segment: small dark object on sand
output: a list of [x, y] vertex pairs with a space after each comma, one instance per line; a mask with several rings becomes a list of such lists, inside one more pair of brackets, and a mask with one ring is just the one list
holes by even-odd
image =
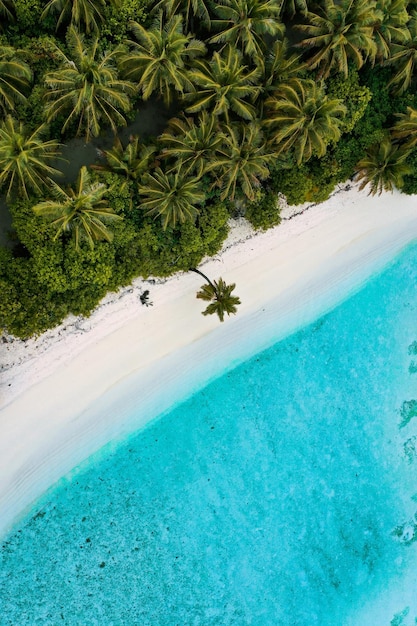
[[149, 290], [145, 290], [140, 296], [140, 300], [142, 304], [142, 305], [149, 306], [153, 306], [153, 303], [149, 301]]

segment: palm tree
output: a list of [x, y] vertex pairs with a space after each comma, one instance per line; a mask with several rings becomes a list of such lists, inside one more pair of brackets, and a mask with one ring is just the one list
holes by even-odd
[[306, 15], [307, 24], [299, 24], [297, 28], [307, 35], [297, 46], [318, 51], [309, 54], [305, 61], [310, 68], [319, 68], [319, 77], [327, 78], [333, 70], [341, 72], [347, 77], [349, 60], [359, 69], [368, 57], [373, 58], [376, 53], [376, 44], [373, 38], [373, 29], [378, 17], [375, 0], [323, 0], [322, 5], [317, 6], [315, 12], [309, 11]]
[[117, 8], [121, 5], [121, 0], [109, 0], [107, 3], [106, 0], [49, 0], [44, 9], [41, 15], [42, 20], [50, 14], [59, 14], [56, 26], [57, 31], [63, 24], [71, 23], [78, 28], [85, 28], [86, 33], [94, 32], [98, 32], [100, 27], [104, 20], [104, 14], [102, 10], [106, 8], [106, 4], [110, 4]]
[[[14, 0], [0, 0], [0, 16], [3, 21], [3, 18], [5, 22], [11, 22], [15, 20], [15, 4]], [[1, 31], [2, 24], [0, 24], [0, 29]]]
[[235, 284], [227, 285], [221, 277], [218, 281], [211, 281], [206, 275], [196, 268], [191, 268], [192, 271], [200, 275], [207, 281], [208, 285], [202, 285], [196, 297], [210, 303], [202, 313], [204, 316], [213, 314], [217, 314], [222, 323], [224, 320], [224, 315], [236, 314], [237, 310], [237, 306], [241, 304], [240, 298], [231, 294], [236, 286]]
[[369, 184], [370, 188], [369, 194], [374, 195], [378, 193], [379, 195], [384, 191], [393, 191], [394, 188], [401, 188], [404, 183], [403, 177], [412, 172], [412, 168], [406, 163], [406, 159], [410, 155], [410, 151], [401, 146], [392, 143], [388, 135], [381, 142], [373, 145], [368, 149], [364, 158], [359, 161], [356, 167], [357, 171], [357, 180], [363, 180], [359, 188], [362, 189]]
[[305, 68], [305, 64], [301, 63], [301, 59], [300, 55], [294, 54], [288, 55], [288, 42], [285, 38], [283, 41], [275, 41], [272, 46], [266, 57], [263, 82], [265, 93], [278, 88], [280, 84], [298, 76]]
[[33, 132], [27, 130], [22, 123], [14, 120], [9, 114], [0, 126], [0, 187], [6, 189], [7, 198], [14, 194], [28, 198], [31, 192], [41, 193], [49, 176], [61, 173], [49, 164], [59, 156], [59, 143], [54, 140], [45, 141], [41, 138], [46, 134], [46, 128], [44, 124]]
[[120, 70], [126, 78], [139, 82], [139, 86], [142, 92], [143, 99], [146, 100], [155, 92], [163, 98], [167, 107], [172, 102], [174, 93], [183, 94], [184, 90], [191, 88], [187, 67], [188, 62], [204, 54], [206, 50], [205, 45], [200, 41], [192, 38], [191, 34], [183, 34], [182, 18], [179, 14], [165, 21], [162, 11], [149, 30], [136, 22], [132, 22], [130, 26], [137, 41], [131, 41], [132, 50], [121, 57], [120, 62]]
[[197, 60], [188, 76], [195, 86], [194, 90], [186, 96], [186, 100], [194, 102], [185, 110], [190, 113], [194, 113], [204, 109], [208, 109], [216, 116], [224, 115], [228, 122], [230, 110], [246, 120], [253, 120], [256, 116], [256, 109], [249, 100], [255, 101], [261, 91], [257, 84], [260, 76], [259, 68], [249, 70], [242, 62], [241, 54], [233, 46], [229, 46], [221, 53], [215, 52], [209, 62]]
[[407, 25], [409, 36], [407, 40], [403, 43], [392, 43], [391, 48], [391, 55], [386, 62], [387, 65], [393, 65], [395, 69], [395, 74], [389, 82], [388, 86], [393, 88], [394, 93], [401, 94], [405, 92], [409, 87], [413, 79], [417, 66], [417, 12], [413, 12], [412, 17]]
[[332, 141], [336, 142], [340, 138], [342, 119], [346, 112], [346, 108], [340, 99], [327, 97], [323, 85], [310, 80], [300, 79], [295, 79], [281, 86], [274, 95], [266, 100], [267, 116], [264, 121], [264, 125], [268, 129], [270, 139], [276, 146], [279, 155], [293, 149], [298, 166], [315, 155], [322, 156], [326, 153], [327, 145]]
[[309, 9], [308, 5], [310, 0], [282, 0], [281, 5], [281, 13], [287, 15], [291, 18], [298, 14], [306, 15]]
[[80, 170], [75, 189], [71, 188], [65, 189], [51, 181], [52, 185], [51, 189], [54, 199], [40, 202], [33, 207], [33, 211], [39, 216], [46, 218], [56, 230], [54, 240], [66, 233], [71, 233], [75, 241], [75, 247], [79, 251], [81, 242], [85, 241], [89, 244], [90, 248], [94, 248], [94, 243], [101, 240], [112, 241], [113, 233], [109, 230], [107, 223], [118, 221], [123, 218], [116, 214], [103, 197], [110, 191], [105, 184], [91, 181], [91, 176], [84, 165]]
[[151, 14], [159, 13], [162, 9], [169, 19], [176, 15], [183, 15], [184, 23], [185, 32], [195, 32], [195, 26], [198, 24], [206, 27], [210, 27], [211, 18], [210, 9], [210, 0], [160, 0], [152, 7]]
[[149, 173], [144, 177], [143, 182], [139, 187], [139, 192], [143, 197], [140, 207], [150, 216], [161, 217], [164, 231], [169, 227], [175, 228], [178, 223], [183, 223], [194, 218], [198, 212], [196, 205], [201, 204], [205, 198], [205, 194], [202, 190], [198, 177], [190, 177], [187, 172], [179, 168], [166, 174], [158, 167], [153, 173]]
[[58, 117], [65, 116], [62, 133], [73, 124], [77, 124], [76, 136], [85, 133], [87, 142], [91, 136], [98, 136], [103, 124], [109, 124], [114, 132], [121, 126], [127, 125], [124, 115], [131, 109], [131, 98], [136, 94], [136, 87], [129, 81], [119, 80], [115, 59], [117, 50], [105, 53], [99, 52], [99, 41], [96, 37], [87, 48], [83, 36], [70, 26], [67, 37], [70, 55], [66, 56], [61, 50], [56, 49], [62, 63], [60, 69], [47, 73], [45, 77], [45, 83], [47, 88], [45, 112], [48, 123]]
[[113, 172], [124, 178], [124, 182], [120, 186], [121, 189], [130, 188], [131, 183], [137, 186], [144, 173], [148, 171], [151, 158], [152, 158], [156, 151], [156, 147], [152, 145], [144, 145], [140, 143], [139, 137], [135, 136], [131, 136], [128, 145], [124, 147], [119, 137], [116, 137], [114, 145], [110, 150], [102, 151], [101, 155], [106, 159], [107, 163], [92, 165], [91, 168], [98, 171], [108, 171]]
[[224, 140], [224, 134], [219, 130], [217, 118], [203, 110], [199, 117], [197, 123], [191, 118], [174, 118], [169, 122], [167, 130], [158, 138], [163, 147], [160, 155], [165, 158], [172, 158], [176, 160], [174, 167], [182, 167], [185, 172], [192, 173], [199, 179], [207, 170], [208, 164], [216, 156]]
[[265, 52], [265, 36], [276, 37], [282, 37], [285, 29], [283, 24], [279, 20], [281, 5], [280, 0], [218, 0], [214, 10], [217, 19], [212, 19], [211, 28], [215, 31], [221, 31], [209, 39], [210, 43], [217, 43], [228, 44], [239, 49], [257, 64], [262, 65]]
[[411, 107], [407, 107], [407, 114], [397, 114], [398, 120], [392, 129], [392, 137], [406, 140], [402, 147], [409, 149], [413, 147], [417, 144], [417, 110]]
[[239, 123], [233, 123], [223, 126], [224, 144], [218, 151], [218, 156], [213, 158], [207, 169], [214, 172], [217, 178], [217, 185], [222, 187], [221, 199], [235, 199], [237, 192], [241, 190], [246, 197], [251, 201], [255, 200], [256, 191], [260, 186], [262, 180], [266, 179], [269, 175], [268, 163], [276, 158], [276, 153], [267, 153], [264, 138], [258, 124], [254, 123], [247, 124]]
[[32, 71], [28, 65], [21, 57], [21, 52], [10, 46], [0, 45], [0, 107], [4, 113], [11, 112], [14, 110], [16, 104], [25, 102], [26, 98], [25, 94], [29, 89], [32, 78]]
[[406, 3], [404, 0], [377, 0], [377, 14], [378, 18], [374, 28], [374, 39], [376, 43], [375, 59], [382, 62], [390, 57], [391, 53], [391, 47], [393, 43], [405, 44], [410, 38], [410, 33], [406, 25], [410, 18], [407, 12]]

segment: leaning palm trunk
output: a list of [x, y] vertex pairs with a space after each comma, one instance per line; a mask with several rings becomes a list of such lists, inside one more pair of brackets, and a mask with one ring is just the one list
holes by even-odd
[[200, 275], [206, 280], [208, 284], [202, 286], [196, 297], [210, 303], [202, 313], [204, 315], [217, 314], [221, 322], [223, 322], [225, 313], [229, 315], [236, 313], [237, 307], [241, 302], [239, 297], [231, 295], [236, 286], [235, 284], [227, 285], [223, 279], [221, 278], [217, 281], [212, 282], [206, 275], [196, 268], [191, 268], [192, 271]]

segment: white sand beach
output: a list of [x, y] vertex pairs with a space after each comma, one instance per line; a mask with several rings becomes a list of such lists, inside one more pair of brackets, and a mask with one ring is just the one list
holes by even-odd
[[[204, 263], [200, 268], [212, 278], [236, 283], [236, 292], [242, 302], [237, 315], [220, 324], [217, 318], [201, 316], [205, 304], [194, 297], [203, 280], [194, 273], [177, 275], [165, 281], [138, 281], [116, 294], [110, 294], [88, 319], [69, 319], [59, 327], [34, 340], [23, 342], [5, 336], [1, 345], [0, 428], [0, 535], [6, 532], [28, 507], [58, 479], [106, 443], [123, 437], [170, 407], [224, 369], [313, 319], [333, 306], [417, 237], [417, 198], [396, 193], [374, 197], [351, 186], [337, 190], [326, 203], [284, 210], [282, 224], [268, 232], [255, 235], [243, 220], [235, 225], [222, 253]], [[154, 306], [142, 307], [138, 296], [147, 288]]]

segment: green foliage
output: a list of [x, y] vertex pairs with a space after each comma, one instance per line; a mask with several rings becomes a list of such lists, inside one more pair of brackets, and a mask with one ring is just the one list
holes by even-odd
[[1, 328], [23, 339], [42, 332], [58, 324], [70, 311], [68, 303], [54, 293], [49, 292], [42, 288], [34, 273], [32, 259], [18, 257], [9, 259], [7, 264], [0, 263], [0, 279], [2, 283], [2, 301], [0, 321]]
[[291, 168], [283, 168], [279, 166], [271, 168], [271, 177], [269, 182], [276, 192], [281, 192], [286, 198], [288, 205], [294, 205], [303, 204], [306, 200], [312, 186], [306, 165], [298, 166], [294, 164]]
[[44, 30], [51, 31], [51, 22], [41, 22], [41, 15], [44, 4], [43, 0], [14, 0], [16, 18], [12, 26], [9, 27], [10, 31], [16, 35], [24, 35], [28, 37], [36, 37]]
[[341, 181], [339, 165], [330, 153], [321, 159], [313, 158], [307, 163], [300, 166], [294, 165], [283, 168], [278, 166], [273, 171], [271, 185], [276, 192], [281, 192], [286, 198], [288, 205], [298, 205], [307, 202], [322, 202], [328, 199], [336, 184]]
[[126, 40], [130, 21], [134, 21], [140, 24], [144, 23], [147, 17], [147, 8], [149, 4], [148, 0], [122, 0], [121, 4], [118, 8], [112, 4], [107, 4], [104, 13], [104, 22], [101, 28], [101, 38], [117, 44], [124, 42]]
[[364, 114], [355, 127], [353, 133], [365, 148], [381, 140], [385, 133], [385, 129], [392, 126], [395, 121], [394, 113], [400, 111], [404, 107], [402, 98], [395, 97], [388, 92], [387, 85], [390, 75], [390, 70], [386, 68], [376, 67], [371, 70], [366, 70], [361, 74], [361, 78], [364, 85], [370, 89], [372, 97]]
[[31, 38], [23, 36], [19, 38], [19, 44], [27, 62], [30, 66], [33, 72], [35, 81], [40, 81], [47, 71], [51, 71], [58, 68], [62, 59], [59, 50], [59, 41], [52, 35], [39, 35], [41, 36]]
[[[106, 186], [106, 205], [117, 219], [106, 232], [108, 241], [94, 241], [94, 248], [76, 244], [66, 231], [54, 241], [55, 229], [31, 210], [49, 199], [41, 181], [48, 172], [39, 170], [39, 185], [28, 186], [29, 176], [23, 175], [10, 208], [17, 239], [13, 252], [0, 249], [0, 326], [21, 337], [29, 337], [59, 323], [67, 314], [88, 315], [106, 293], [130, 282], [134, 276], [165, 276], [197, 266], [203, 257], [218, 252], [227, 234], [229, 217], [236, 212], [235, 196], [245, 207], [245, 215], [255, 228], [265, 229], [280, 223], [279, 193], [285, 195], [289, 204], [324, 201], [338, 183], [353, 176], [357, 164], [378, 156], [377, 148], [391, 135], [393, 157], [403, 156], [404, 148], [413, 149], [395, 171], [389, 162], [393, 184], [404, 179], [403, 192], [417, 194], [417, 151], [413, 137], [417, 107], [414, 81], [402, 95], [398, 95], [413, 77], [410, 69], [415, 62], [415, 40], [406, 34], [416, 29], [417, 20], [407, 21], [417, 5], [382, 0], [367, 2], [285, 0], [280, 14], [293, 15], [304, 36], [301, 46], [307, 53], [300, 58], [286, 41], [264, 40], [264, 33], [282, 31], [275, 0], [220, 0], [217, 4], [202, 0], [157, 0], [151, 4], [146, 0], [5, 0], [0, 29], [1, 58], [0, 93], [3, 122], [9, 112], [15, 120], [14, 133], [37, 141], [36, 150], [60, 139], [63, 125], [65, 138], [78, 134], [97, 135], [110, 126], [114, 132], [128, 119], [139, 90], [145, 100], [151, 95], [175, 104], [174, 119], [155, 145], [119, 137], [93, 177]], [[45, 103], [50, 123], [41, 138], [34, 136], [45, 120]], [[12, 182], [4, 161], [2, 169], [5, 189]], [[415, 406], [403, 406], [402, 419], [407, 422]], [[389, 81], [397, 87], [397, 96], [388, 92]], [[78, 24], [80, 30], [67, 32], [70, 22]], [[4, 137], [4, 159], [11, 159]], [[153, 19], [145, 25], [148, 9]], [[340, 36], [344, 26], [350, 26], [346, 35]], [[192, 114], [205, 110], [199, 120]], [[259, 131], [260, 122], [268, 138]], [[159, 180], [150, 178], [160, 172]]]
[[151, 275], [156, 276], [168, 276], [179, 270], [185, 271], [199, 263], [204, 256], [216, 254], [228, 233], [227, 222], [230, 216], [224, 204], [213, 204], [203, 208], [196, 222], [185, 222], [174, 229], [168, 228], [163, 232], [157, 223], [146, 218], [142, 227], [138, 233], [139, 261], [141, 275], [147, 277]]
[[329, 83], [327, 93], [330, 98], [340, 98], [343, 102], [346, 108], [346, 113], [342, 121], [341, 128], [341, 133], [350, 133], [356, 125], [358, 121], [362, 118], [372, 97], [370, 88], [359, 84], [359, 76], [357, 70], [351, 69], [347, 78], [340, 74], [335, 76]]
[[267, 190], [260, 193], [260, 198], [248, 204], [245, 209], [245, 216], [255, 229], [266, 230], [281, 223], [279, 200], [278, 196], [273, 190]]
[[408, 156], [407, 162], [411, 168], [412, 172], [409, 174], [404, 176], [404, 183], [401, 189], [403, 193], [411, 195], [413, 194], [417, 194], [417, 148], [414, 148], [411, 152], [409, 158]]

